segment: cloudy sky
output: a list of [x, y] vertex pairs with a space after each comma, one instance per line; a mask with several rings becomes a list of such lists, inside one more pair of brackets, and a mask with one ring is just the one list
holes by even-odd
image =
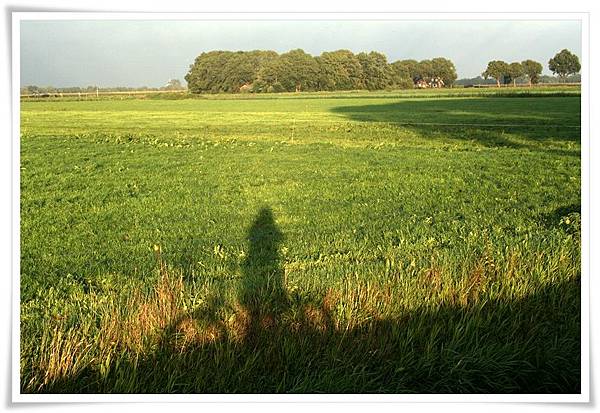
[[559, 50], [567, 48], [581, 57], [581, 23], [573, 20], [531, 21], [257, 21], [21, 21], [21, 84], [59, 87], [97, 85], [102, 87], [115, 86], [163, 86], [171, 77], [182, 80], [194, 58], [204, 51], [269, 49], [279, 52], [300, 48], [314, 55], [330, 50], [349, 49], [355, 52], [376, 50], [384, 53], [390, 62], [401, 59], [426, 59], [440, 56], [449, 58], [455, 63], [459, 78], [479, 76], [489, 60], [521, 61], [530, 58], [544, 64], [544, 73], [548, 74], [547, 61]]

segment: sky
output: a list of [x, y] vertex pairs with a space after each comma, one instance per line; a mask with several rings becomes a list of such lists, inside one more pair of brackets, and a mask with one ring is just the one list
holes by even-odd
[[347, 49], [357, 52], [374, 50], [384, 53], [390, 62], [402, 59], [429, 59], [435, 57], [446, 57], [454, 62], [459, 78], [479, 76], [485, 69], [489, 60], [503, 60], [509, 62], [532, 59], [544, 64], [544, 74], [548, 74], [547, 61], [565, 47], [581, 57], [581, 22], [572, 20], [510, 20], [478, 21], [474, 20], [428, 21], [205, 21], [182, 20], [177, 21], [54, 20], [50, 21], [21, 21], [20, 58], [21, 85], [30, 85], [64, 87], [96, 85], [101, 87], [140, 86], [157, 87], [165, 85], [169, 79], [183, 79], [196, 56], [209, 50], [274, 50], [281, 53], [298, 47], [315, 56], [325, 51]]

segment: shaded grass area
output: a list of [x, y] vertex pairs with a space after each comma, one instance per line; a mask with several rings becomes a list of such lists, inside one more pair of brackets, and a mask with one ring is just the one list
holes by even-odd
[[[413, 279], [350, 283], [339, 289], [331, 288], [310, 297], [288, 288], [278, 244], [284, 239], [268, 207], [262, 209], [248, 230], [249, 252], [243, 263], [243, 276], [234, 286], [211, 288], [208, 297], [193, 291], [181, 276], [173, 275], [161, 259], [160, 248], [156, 248], [160, 276], [154, 291], [145, 295], [130, 290], [109, 296], [107, 301], [98, 300], [99, 325], [73, 326], [64, 333], [64, 324], [43, 334], [40, 357], [24, 377], [24, 391], [61, 392], [176, 392], [195, 393], [310, 392], [459, 392], [579, 393], [579, 277], [560, 261], [549, 276], [570, 274], [559, 282], [532, 278], [537, 264], [520, 262], [512, 256], [506, 268], [486, 254], [471, 268], [468, 277], [454, 280], [435, 265]], [[204, 298], [196, 307], [190, 298], [200, 296]], [[397, 305], [408, 297], [411, 303]]]
[[569, 150], [579, 148], [580, 134], [580, 103], [578, 98], [566, 99], [558, 103], [547, 99], [544, 103], [534, 99], [527, 101], [535, 107], [531, 109], [525, 109], [523, 103], [516, 100], [499, 100], [481, 99], [405, 100], [389, 103], [358, 106], [341, 106], [333, 108], [333, 112], [342, 114], [350, 119], [365, 122], [374, 122], [405, 127], [422, 136], [440, 137], [444, 140], [461, 141], [492, 148], [507, 147], [543, 151], [557, 151], [562, 154], [570, 153], [575, 156], [579, 156], [579, 151]]
[[[237, 101], [33, 102], [23, 105], [21, 148], [21, 386], [27, 392], [579, 392], [580, 162], [579, 129], [551, 127], [555, 124], [574, 126], [580, 121], [578, 97], [510, 99], [328, 100]], [[472, 126], [422, 125], [433, 117], [437, 123], [468, 123]], [[490, 129], [481, 123], [504, 124]]]

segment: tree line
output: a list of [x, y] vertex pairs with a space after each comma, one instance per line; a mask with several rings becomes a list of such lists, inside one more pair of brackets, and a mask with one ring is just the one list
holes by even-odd
[[313, 56], [300, 49], [296, 49], [280, 54], [274, 51], [255, 50], [251, 51], [216, 51], [204, 52], [196, 58], [185, 78], [191, 93], [249, 92], [258, 93], [281, 92], [357, 90], [381, 90], [391, 88], [411, 88], [417, 85], [425, 87], [440, 87], [453, 85], [457, 78], [456, 70], [452, 61], [442, 57], [419, 61], [413, 60], [401, 60], [389, 63], [385, 55], [376, 51], [355, 53], [349, 50], [327, 51], [318, 56]]
[[114, 87], [101, 87], [94, 85], [83, 87], [61, 87], [47, 86], [27, 85], [20, 88], [20, 95], [26, 95], [57, 94], [62, 93], [82, 93], [89, 94], [99, 92], [105, 93], [108, 92], [127, 92], [150, 91], [172, 91], [185, 90], [185, 86], [182, 85], [180, 80], [176, 79], [170, 79], [163, 87], [150, 87], [146, 86], [132, 87], [126, 87], [122, 86]]
[[[512, 83], [516, 87], [517, 80], [525, 78], [530, 85], [539, 83], [543, 67], [541, 63], [529, 59], [521, 62], [514, 62], [510, 63], [500, 60], [490, 61], [482, 75], [484, 79], [494, 79], [498, 87], [502, 84], [508, 84]], [[558, 75], [559, 80], [564, 81], [570, 76], [574, 75], [580, 71], [581, 67], [578, 57], [567, 49], [563, 49], [548, 61], [548, 68], [553, 74]]]
[[[411, 59], [388, 62], [384, 54], [375, 51], [356, 54], [348, 50], [327, 51], [315, 57], [299, 49], [280, 54], [274, 51], [255, 50], [251, 51], [212, 51], [203, 53], [196, 58], [185, 77], [190, 93], [251, 92], [257, 93], [274, 92], [401, 89], [417, 87], [439, 87], [464, 86], [494, 82], [498, 85], [524, 83], [533, 84], [556, 81], [580, 81], [579, 72], [581, 68], [578, 57], [565, 48], [548, 61], [548, 67], [558, 78], [541, 75], [543, 65], [531, 59], [509, 63], [499, 60], [490, 61], [481, 77], [457, 80], [457, 73], [453, 61], [442, 57], [419, 61]], [[117, 87], [101, 88], [97, 86], [56, 88], [51, 86], [43, 87], [32, 85], [21, 87], [21, 94], [78, 93], [175, 90], [186, 89], [178, 79], [170, 79], [166, 85], [157, 88], [143, 87]]]
[[[547, 75], [541, 75], [538, 79], [538, 84], [574, 83], [581, 83], [581, 74], [574, 74], [563, 78], [557, 76]], [[496, 80], [491, 78], [485, 79], [480, 75], [472, 78], [459, 78], [454, 84], [455, 87], [471, 87], [477, 85], [497, 85]], [[525, 76], [516, 79], [517, 86], [529, 85], [529, 79]]]

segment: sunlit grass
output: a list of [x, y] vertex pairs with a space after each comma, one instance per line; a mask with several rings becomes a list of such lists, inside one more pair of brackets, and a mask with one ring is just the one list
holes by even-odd
[[21, 169], [21, 386], [25, 392], [579, 392], [580, 158], [579, 97], [379, 98], [341, 94], [333, 98], [142, 100], [83, 102], [26, 102], [22, 104]]

